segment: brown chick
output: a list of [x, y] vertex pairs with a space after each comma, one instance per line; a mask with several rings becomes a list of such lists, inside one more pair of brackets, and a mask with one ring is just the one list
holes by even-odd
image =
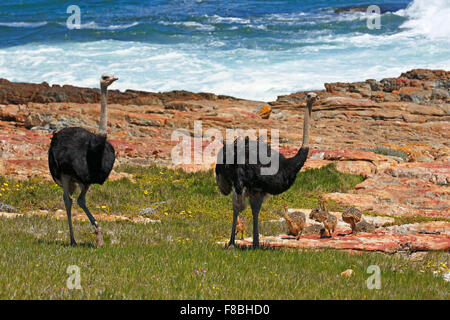
[[342, 216], [343, 221], [351, 225], [352, 231], [352, 233], [355, 232], [355, 228], [357, 223], [361, 221], [362, 214], [360, 210], [355, 207], [351, 207], [343, 211]]
[[237, 233], [241, 232], [241, 241], [244, 237], [244, 233], [248, 225], [248, 222], [246, 218], [242, 216], [238, 216], [237, 220], [236, 229], [236, 233], [234, 234], [239, 234]]
[[284, 207], [285, 215], [285, 219], [287, 222], [289, 230], [289, 234], [296, 236], [296, 240], [299, 240], [302, 234], [306, 224], [306, 218], [303, 212], [297, 211], [290, 213], [288, 211], [288, 205], [286, 204], [282, 207]]
[[375, 231], [375, 227], [374, 225], [363, 220], [357, 223], [354, 230], [355, 233], [361, 232], [372, 233]]
[[326, 208], [326, 201], [322, 199], [319, 199], [319, 209], [313, 209], [310, 214], [310, 219], [313, 219], [324, 224], [324, 228], [323, 232], [321, 229], [321, 237], [325, 235], [326, 232], [331, 237], [337, 226], [337, 220], [336, 216], [333, 215], [328, 212]]

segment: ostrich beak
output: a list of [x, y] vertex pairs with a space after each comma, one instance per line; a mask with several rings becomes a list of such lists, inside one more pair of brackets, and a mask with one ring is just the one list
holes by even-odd
[[114, 77], [110, 80], [113, 82], [118, 80], [120, 78]]

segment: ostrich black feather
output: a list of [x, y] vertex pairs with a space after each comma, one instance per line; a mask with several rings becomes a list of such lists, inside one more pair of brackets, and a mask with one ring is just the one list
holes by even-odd
[[[225, 146], [218, 152], [218, 159], [216, 167], [216, 181], [221, 192], [226, 195], [230, 193], [233, 187], [237, 194], [242, 194], [244, 189], [257, 191], [275, 195], [282, 193], [290, 188], [295, 181], [298, 172], [306, 161], [309, 149], [303, 146], [293, 158], [286, 158], [281, 154], [273, 149], [265, 142], [259, 140], [251, 141], [247, 136], [244, 141], [245, 154], [239, 149], [238, 144], [239, 139], [235, 140], [232, 146]], [[270, 167], [272, 164], [272, 160], [265, 164], [260, 157], [260, 148], [263, 148], [263, 152], [268, 158], [278, 160], [278, 170], [273, 174], [268, 175], [261, 174], [261, 169]], [[226, 151], [232, 149], [233, 155]]]
[[61, 130], [55, 133], [52, 138], [49, 150], [48, 158], [50, 171], [53, 178], [57, 184], [61, 185], [61, 176], [64, 174], [70, 176], [76, 181], [86, 185], [95, 184], [103, 184], [108, 177], [113, 167], [115, 159], [115, 151], [112, 145], [106, 140], [106, 136], [95, 134], [85, 129], [78, 127], [69, 127]]

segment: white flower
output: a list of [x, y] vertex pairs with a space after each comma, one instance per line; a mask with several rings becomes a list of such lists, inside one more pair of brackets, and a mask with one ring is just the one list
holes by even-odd
[[444, 275], [443, 273], [443, 278], [446, 282], [450, 282], [450, 271], [446, 272]]

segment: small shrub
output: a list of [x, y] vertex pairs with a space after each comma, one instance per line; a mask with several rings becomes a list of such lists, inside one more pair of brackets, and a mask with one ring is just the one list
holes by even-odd
[[380, 147], [375, 147], [377, 148], [372, 148], [360, 149], [364, 151], [374, 152], [374, 153], [383, 155], [388, 156], [393, 156], [401, 158], [403, 161], [407, 162], [409, 158], [409, 155], [405, 152], [404, 151], [390, 148]]

